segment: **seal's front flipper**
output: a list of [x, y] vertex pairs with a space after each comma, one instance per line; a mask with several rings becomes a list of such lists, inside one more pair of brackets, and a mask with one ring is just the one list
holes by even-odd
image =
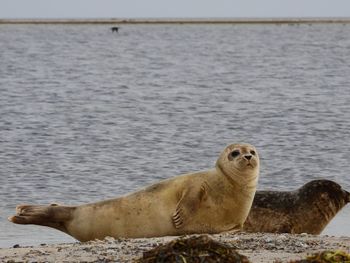
[[201, 202], [207, 198], [207, 184], [203, 184], [199, 187], [189, 187], [181, 193], [181, 196], [179, 201], [177, 204], [175, 212], [172, 216], [173, 223], [176, 229], [183, 227], [183, 226], [189, 219], [192, 214], [197, 210], [200, 205]]
[[61, 206], [53, 204], [48, 206], [42, 205], [20, 205], [16, 207], [16, 215], [8, 218], [8, 220], [14, 223], [19, 224], [31, 224], [47, 226], [55, 228], [65, 232], [65, 228], [64, 223], [71, 219], [72, 213], [75, 207]]

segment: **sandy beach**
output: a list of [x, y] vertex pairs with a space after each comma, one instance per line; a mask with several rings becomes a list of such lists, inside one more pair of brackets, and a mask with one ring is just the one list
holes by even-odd
[[[164, 244], [179, 237], [170, 237], [139, 239], [115, 239], [109, 237], [102, 241], [94, 241], [83, 243], [74, 243], [47, 245], [43, 244], [36, 247], [23, 247], [16, 245], [12, 248], [4, 248], [0, 249], [0, 261], [3, 262], [101, 262], [132, 262], [142, 256], [143, 252], [147, 251], [161, 244]], [[341, 250], [349, 253], [350, 249], [350, 237], [315, 236], [304, 234], [299, 235], [283, 234], [249, 233], [241, 233], [231, 234], [227, 233], [225, 234], [209, 235], [212, 239], [234, 247], [241, 254], [246, 255], [251, 262], [286, 262], [303, 258], [307, 255], [317, 252], [327, 250]]]

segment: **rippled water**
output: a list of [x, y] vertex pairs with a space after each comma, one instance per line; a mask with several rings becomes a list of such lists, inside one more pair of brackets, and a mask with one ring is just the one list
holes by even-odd
[[[78, 25], [0, 25], [0, 36], [0, 247], [68, 241], [74, 241], [70, 237], [55, 230], [32, 226], [20, 226], [9, 223], [6, 218], [13, 213], [18, 203], [51, 203], [79, 204], [117, 196], [158, 180], [182, 173], [213, 167], [220, 151], [229, 143], [242, 141], [252, 143], [257, 147], [261, 157], [261, 173], [259, 189], [293, 190], [314, 178], [326, 178], [334, 180], [350, 191], [349, 167], [350, 128], [350, 25], [291, 25], [149, 25], [123, 26], [118, 33], [111, 33], [108, 26]], [[333, 220], [324, 233], [335, 235], [350, 235], [350, 210], [348, 206]]]

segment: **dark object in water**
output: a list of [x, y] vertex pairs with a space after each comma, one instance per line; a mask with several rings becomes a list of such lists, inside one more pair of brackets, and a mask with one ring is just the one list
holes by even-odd
[[111, 27], [112, 32], [118, 32], [119, 28], [120, 27]]
[[199, 236], [195, 236], [188, 238], [180, 238], [172, 241], [164, 245], [157, 246], [149, 251], [143, 253], [143, 257], [135, 262], [140, 263], [158, 263], [162, 262], [177, 263], [195, 263], [204, 262], [208, 263], [215, 262], [250, 263], [247, 257], [236, 252], [234, 248], [225, 244], [215, 241], [206, 235], [201, 235]]
[[247, 219], [243, 227], [244, 231], [251, 232], [291, 233], [294, 234], [304, 233], [313, 234], [320, 234], [326, 226], [333, 218], [346, 204], [350, 202], [350, 193], [346, 191], [337, 183], [329, 180], [314, 180], [307, 183], [300, 188], [294, 191], [257, 191], [255, 195], [251, 209]]
[[292, 263], [333, 263], [342, 262], [342, 263], [346, 262], [350, 262], [350, 254], [347, 253], [342, 251], [323, 251], [309, 256], [305, 259], [294, 261], [289, 262]]

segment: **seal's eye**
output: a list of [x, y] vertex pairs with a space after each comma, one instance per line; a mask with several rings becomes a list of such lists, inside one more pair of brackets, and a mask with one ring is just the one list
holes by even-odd
[[256, 155], [256, 152], [253, 150], [252, 150], [249, 152], [253, 155]]
[[240, 151], [239, 150], [235, 150], [231, 153], [231, 157], [235, 158], [236, 157], [240, 155]]

